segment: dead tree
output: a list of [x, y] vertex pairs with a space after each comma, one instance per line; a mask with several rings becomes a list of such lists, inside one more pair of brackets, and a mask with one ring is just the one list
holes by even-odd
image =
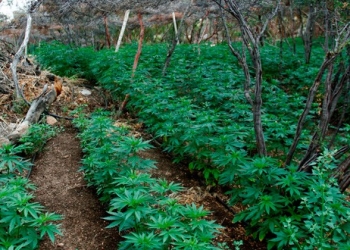
[[16, 98], [22, 97], [30, 106], [30, 107], [23, 122], [17, 126], [17, 128], [6, 137], [11, 141], [15, 142], [24, 134], [26, 133], [30, 125], [36, 123], [39, 119], [41, 115], [48, 106], [56, 100], [57, 96], [61, 93], [62, 89], [62, 83], [56, 76], [54, 86], [49, 88], [46, 84], [41, 95], [34, 99], [31, 104], [25, 99], [22, 90], [19, 85], [17, 77], [17, 65], [29, 40], [30, 32], [31, 31], [32, 17], [31, 16], [39, 6], [41, 4], [42, 0], [34, 1], [29, 5], [27, 12], [27, 22], [24, 39], [19, 49], [15, 55], [13, 61], [11, 65], [11, 69], [14, 83], [16, 91]]
[[176, 46], [179, 42], [179, 40], [183, 27], [184, 18], [186, 17], [191, 6], [191, 3], [186, 9], [180, 22], [180, 23], [179, 27], [175, 33], [174, 40], [173, 38], [172, 44], [167, 54], [167, 55], [162, 72], [163, 77], [164, 76], [166, 75], [166, 71], [170, 63], [172, 55], [175, 50]]
[[14, 85], [15, 85], [16, 97], [17, 99], [21, 97], [25, 99], [22, 92], [21, 88], [19, 86], [16, 69], [17, 71], [17, 65], [28, 43], [31, 30], [32, 22], [32, 15], [42, 2], [42, 0], [32, 1], [28, 8], [27, 13], [27, 22], [25, 32], [25, 36], [23, 41], [19, 49], [15, 55], [11, 64], [11, 69], [13, 77]]
[[303, 41], [304, 45], [304, 55], [305, 63], [308, 64], [310, 63], [312, 47], [313, 36], [313, 32], [316, 21], [317, 13], [317, 8], [314, 3], [310, 3], [309, 8], [309, 12], [307, 18], [306, 25], [305, 29], [303, 26], [302, 11], [299, 7], [299, 14], [301, 22], [301, 37]]
[[23, 41], [19, 49], [15, 55], [11, 64], [11, 68], [14, 85], [15, 87], [16, 99], [22, 98], [25, 99], [22, 92], [21, 88], [20, 88], [17, 76], [17, 65], [29, 40], [29, 37], [31, 29], [32, 18], [30, 13], [28, 13], [27, 16], [27, 23], [25, 31], [25, 36]]
[[[313, 84], [310, 88], [305, 107], [298, 121], [297, 127], [293, 142], [286, 157], [285, 165], [289, 165], [292, 161], [307, 117], [310, 111], [316, 95], [321, 93], [322, 99], [320, 119], [317, 127], [315, 130], [308, 148], [299, 163], [299, 171], [312, 172], [312, 164], [322, 152], [322, 148], [325, 142], [329, 126], [334, 113], [339, 104], [340, 97], [343, 97], [343, 111], [338, 122], [338, 127], [334, 132], [333, 136], [328, 144], [328, 148], [332, 148], [334, 139], [339, 130], [346, 112], [348, 112], [350, 83], [350, 47], [348, 43], [350, 36], [350, 23], [347, 23], [342, 30], [338, 32], [338, 35], [334, 49], [328, 51]], [[339, 165], [334, 174], [338, 179], [341, 191], [343, 191], [350, 185], [350, 160], [348, 155]], [[340, 158], [350, 149], [349, 145], [344, 145], [339, 149], [338, 158]], [[319, 88], [323, 82], [323, 92], [319, 93]], [[341, 56], [346, 53], [347, 59]]]
[[54, 81], [54, 85], [52, 86], [45, 85], [41, 94], [36, 98], [32, 102], [29, 109], [23, 122], [18, 125], [15, 130], [10, 133], [7, 137], [11, 142], [17, 142], [27, 131], [31, 125], [36, 123], [39, 121], [40, 117], [47, 108], [49, 106], [53, 103], [60, 94], [62, 90], [62, 82], [59, 78], [55, 76]]
[[[263, 133], [261, 118], [262, 96], [262, 80], [263, 78], [262, 65], [260, 53], [260, 42], [263, 35], [264, 34], [268, 24], [276, 14], [279, 8], [280, 2], [278, 0], [274, 10], [267, 19], [258, 33], [257, 33], [250, 27], [242, 13], [237, 1], [231, 0], [212, 0], [217, 3], [222, 10], [223, 21], [225, 22], [224, 12], [228, 13], [234, 17], [238, 23], [242, 36], [243, 44], [241, 53], [232, 47], [228, 31], [227, 26], [225, 25], [229, 46], [232, 53], [238, 60], [245, 74], [246, 79], [245, 84], [245, 95], [248, 101], [252, 106], [254, 126], [255, 136], [258, 154], [262, 156], [267, 155], [266, 145]], [[255, 85], [253, 99], [250, 95], [250, 89], [251, 79], [245, 53], [246, 48], [252, 59], [254, 67]]]

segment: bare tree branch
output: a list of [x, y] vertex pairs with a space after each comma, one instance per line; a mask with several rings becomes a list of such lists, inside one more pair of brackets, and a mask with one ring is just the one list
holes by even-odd
[[162, 72], [163, 77], [164, 76], [166, 75], [166, 71], [170, 63], [170, 62], [172, 55], [175, 50], [177, 43], [178, 45], [180, 35], [183, 27], [183, 24], [184, 20], [188, 13], [191, 6], [191, 2], [187, 7], [184, 13], [180, 22], [180, 24], [178, 29], [173, 40], [172, 45], [167, 54], [167, 55]]
[[[261, 156], [267, 156], [267, 151], [263, 131], [261, 118], [262, 96], [262, 65], [259, 45], [259, 41], [269, 22], [278, 11], [280, 1], [277, 2], [275, 9], [268, 18], [260, 34], [256, 35], [247, 22], [245, 17], [243, 16], [241, 6], [239, 6], [238, 2], [234, 0], [212, 0], [218, 4], [221, 9], [224, 9], [234, 17], [238, 23], [241, 32], [241, 36], [243, 40], [244, 46], [249, 52], [252, 59], [255, 71], [255, 81], [254, 96], [253, 100], [250, 100], [249, 91], [249, 85], [250, 77], [247, 63], [245, 59], [244, 51], [240, 54], [231, 47], [230, 48], [232, 53], [236, 56], [244, 71], [246, 76], [245, 91], [245, 95], [247, 99], [252, 105], [255, 136], [258, 154]], [[225, 27], [226, 31], [227, 34], [227, 27]]]
[[30, 32], [31, 30], [32, 18], [30, 13], [28, 13], [27, 16], [27, 22], [25, 32], [25, 36], [23, 41], [19, 49], [16, 53], [11, 64], [11, 69], [13, 77], [14, 85], [15, 85], [16, 97], [17, 99], [22, 98], [25, 100], [26, 100], [20, 87], [19, 84], [17, 76], [17, 67], [18, 63], [29, 40]]
[[[295, 135], [291, 146], [289, 150], [286, 158], [285, 165], [289, 165], [291, 162], [300, 138], [307, 116], [311, 110], [311, 106], [316, 95], [318, 89], [321, 83], [323, 76], [327, 70], [331, 70], [333, 66], [332, 66], [336, 58], [337, 58], [341, 55], [342, 51], [348, 44], [349, 39], [350, 35], [350, 25], [348, 22], [344, 27], [339, 34], [338, 39], [337, 37], [338, 42], [333, 51], [329, 51], [326, 55], [313, 84], [310, 89], [304, 110], [299, 118]], [[328, 123], [328, 121], [325, 125], [326, 118], [322, 118], [324, 119], [323, 123], [322, 120], [319, 125], [319, 130], [314, 134], [313, 139], [306, 154], [301, 162], [300, 161], [299, 170], [309, 170], [307, 163], [312, 156], [317, 150], [318, 142], [320, 138], [316, 133], [322, 132], [321, 136], [323, 137], [325, 132], [324, 131]], [[328, 88], [328, 91], [333, 92], [333, 104], [331, 104], [331, 111], [334, 110], [336, 104], [339, 98], [337, 93], [345, 86], [345, 83], [349, 77], [349, 68], [344, 73], [342, 79], [338, 85], [339, 89], [335, 88], [335, 90]], [[328, 75], [328, 81], [330, 76]], [[325, 95], [329, 95], [326, 92]], [[327, 120], [329, 121], [329, 116]]]
[[281, 0], [279, 0], [274, 10], [269, 16], [265, 22], [261, 30], [256, 39], [258, 41], [260, 41], [261, 38], [265, 32], [267, 27], [270, 22], [276, 15], [280, 7], [280, 4]]
[[250, 94], [250, 87], [251, 79], [248, 65], [246, 61], [245, 48], [245, 46], [242, 46], [242, 54], [241, 54], [232, 46], [232, 42], [231, 39], [227, 25], [227, 20], [226, 22], [225, 14], [221, 5], [220, 3], [221, 15], [222, 19], [227, 38], [228, 45], [232, 54], [236, 57], [245, 74], [244, 93], [247, 100], [250, 104], [252, 107], [253, 105], [253, 101]]

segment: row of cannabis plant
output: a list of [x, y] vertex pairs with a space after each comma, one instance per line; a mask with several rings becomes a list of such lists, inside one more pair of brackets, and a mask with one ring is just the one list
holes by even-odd
[[106, 112], [101, 111], [92, 114], [90, 119], [82, 117], [75, 119], [74, 124], [80, 131], [79, 136], [84, 153], [83, 164], [81, 168], [89, 185], [96, 187], [102, 201], [109, 204], [108, 215], [105, 219], [111, 222], [108, 227], [118, 227], [124, 239], [118, 246], [119, 249], [223, 249], [223, 245], [214, 244], [213, 241], [221, 226], [212, 221], [204, 219], [209, 213], [201, 207], [197, 207], [193, 204], [189, 205], [182, 205], [176, 199], [176, 194], [183, 188], [178, 184], [161, 179], [153, 178], [148, 170], [155, 168], [155, 162], [151, 160], [142, 158], [138, 155], [142, 151], [152, 147], [149, 143], [131, 135], [126, 127], [115, 125]]
[[55, 234], [61, 234], [59, 226], [54, 222], [61, 219], [59, 215], [45, 211], [44, 207], [38, 203], [32, 201], [34, 197], [32, 192], [35, 188], [33, 184], [24, 176], [30, 169], [33, 164], [22, 156], [29, 156], [42, 148], [44, 142], [49, 138], [55, 135], [57, 130], [47, 125], [33, 125], [29, 130], [28, 134], [22, 137], [19, 145], [3, 145], [0, 149], [0, 249], [37, 249], [40, 241], [46, 234], [52, 242], [55, 240]]

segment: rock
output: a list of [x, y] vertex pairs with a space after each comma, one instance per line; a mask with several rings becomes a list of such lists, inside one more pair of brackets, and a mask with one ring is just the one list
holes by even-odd
[[29, 127], [29, 122], [27, 121], [25, 121], [23, 122], [17, 126], [15, 130], [9, 135], [6, 137], [12, 142], [17, 142], [22, 135], [25, 134]]
[[15, 128], [16, 130], [17, 124], [15, 123], [10, 123], [9, 126], [8, 126], [11, 131], [13, 131]]
[[7, 138], [1, 137], [0, 138], [0, 147], [1, 147], [6, 144], [10, 144], [10, 142]]
[[82, 89], [80, 92], [82, 95], [86, 96], [90, 96], [91, 95], [91, 91], [86, 89]]
[[8, 138], [7, 139], [8, 134], [12, 133], [15, 129], [17, 125], [18, 124], [12, 123], [8, 124], [4, 122], [2, 124], [0, 121], [0, 147], [5, 144], [10, 144], [10, 142]]
[[57, 119], [55, 119], [55, 118], [51, 116], [47, 116], [46, 119], [47, 124], [52, 125], [52, 126], [56, 124], [57, 123]]

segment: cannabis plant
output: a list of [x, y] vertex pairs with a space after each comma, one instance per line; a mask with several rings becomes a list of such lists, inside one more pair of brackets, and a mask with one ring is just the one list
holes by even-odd
[[25, 135], [21, 137], [20, 141], [25, 147], [25, 148], [24, 152], [28, 155], [33, 155], [33, 154], [42, 150], [46, 142], [51, 138], [57, 135], [61, 130], [59, 127], [55, 127], [47, 124], [32, 124]]
[[139, 152], [151, 148], [150, 144], [142, 139], [131, 136], [126, 128], [114, 126], [112, 121], [105, 112], [97, 112], [84, 121], [80, 120], [78, 124], [84, 124], [84, 130], [79, 134], [85, 155], [83, 160], [81, 170], [89, 184], [96, 187], [102, 201], [109, 204], [108, 215], [105, 219], [111, 222], [108, 227], [118, 227], [122, 233], [125, 240], [120, 243], [118, 249], [186, 249], [191, 248], [218, 249], [212, 242], [221, 227], [213, 221], [204, 220], [209, 213], [202, 208], [191, 205], [181, 205], [173, 196], [182, 189], [181, 185], [166, 180], [153, 178], [147, 171], [155, 166], [155, 162], [148, 159], [144, 159], [139, 156]]
[[33, 195], [29, 192], [35, 188], [28, 180], [18, 175], [31, 166], [32, 164], [18, 155], [28, 148], [24, 145], [20, 146], [8, 145], [4, 145], [0, 150], [0, 249], [36, 249], [40, 241], [46, 234], [53, 242], [55, 238], [55, 234], [62, 234], [59, 230], [59, 226], [53, 222], [61, 219], [60, 216], [52, 213], [44, 212], [44, 207], [36, 202], [32, 202]]
[[278, 167], [278, 162], [271, 158], [256, 158], [251, 161], [236, 160], [234, 164], [230, 164], [221, 175], [221, 184], [233, 184], [233, 189], [227, 193], [231, 196], [231, 204], [241, 203], [246, 207], [234, 217], [234, 222], [244, 221], [248, 223], [248, 230], [253, 236], [262, 240], [267, 238], [269, 249], [275, 247], [282, 249], [289, 247], [297, 249], [348, 249], [350, 230], [350, 204], [340, 192], [336, 181], [332, 175], [332, 170], [336, 167], [332, 152], [325, 150], [314, 164], [313, 173], [298, 172], [296, 165], [285, 168]]

